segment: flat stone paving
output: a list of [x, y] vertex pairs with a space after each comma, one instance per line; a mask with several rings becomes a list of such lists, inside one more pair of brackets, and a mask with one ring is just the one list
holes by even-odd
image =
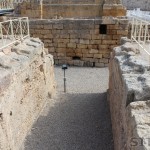
[[113, 141], [112, 136], [110, 114], [109, 109], [107, 101], [107, 96], [106, 92], [108, 88], [108, 68], [87, 68], [71, 67], [67, 70], [66, 74], [67, 78], [67, 92], [65, 95], [63, 92], [63, 70], [59, 67], [55, 67], [55, 74], [57, 82], [57, 94], [55, 100], [50, 100], [36, 122], [33, 126], [31, 131], [27, 137], [23, 149], [28, 150], [113, 150]]

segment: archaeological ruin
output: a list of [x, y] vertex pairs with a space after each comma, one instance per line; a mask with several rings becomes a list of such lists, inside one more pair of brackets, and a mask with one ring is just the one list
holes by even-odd
[[[51, 0], [2, 0], [0, 3], [0, 34], [0, 128], [0, 150], [60, 150], [108, 150], [150, 150], [150, 2], [146, 0], [141, 1], [135, 0]], [[64, 74], [58, 70], [65, 64], [73, 70], [66, 78]], [[62, 89], [63, 85], [63, 76], [65, 84], [67, 81], [67, 92], [63, 93]]]

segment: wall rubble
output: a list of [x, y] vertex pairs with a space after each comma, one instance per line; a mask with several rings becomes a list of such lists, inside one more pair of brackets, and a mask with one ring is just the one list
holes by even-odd
[[30, 38], [31, 39], [26, 39], [21, 43], [11, 48], [7, 48], [0, 52], [0, 112], [0, 136], [1, 134], [0, 143], [0, 150], [18, 150], [24, 140], [25, 137], [40, 112], [46, 103], [46, 101], [53, 97], [55, 94], [55, 85], [53, 65], [53, 59], [52, 55], [46, 55], [44, 51], [44, 46], [42, 42], [38, 39]]
[[[93, 66], [93, 63], [97, 67], [103, 67], [108, 65], [110, 56], [110, 52], [111, 52], [113, 47], [117, 46], [120, 42], [120, 38], [123, 36], [127, 36], [128, 32], [128, 20], [123, 17], [121, 18], [106, 17], [98, 19], [66, 19], [60, 20], [62, 19], [56, 20], [30, 20], [30, 32], [33, 37], [39, 37], [44, 43], [46, 48], [48, 48], [49, 53], [53, 55], [55, 60], [55, 64], [62, 64], [66, 62], [70, 65], [87, 66]], [[102, 25], [106, 26], [106, 34], [99, 33], [105, 29], [101, 29]], [[79, 60], [73, 60], [77, 58]]]
[[108, 98], [110, 106], [112, 125], [114, 141], [115, 150], [127, 149], [136, 150], [149, 150], [150, 148], [149, 142], [150, 136], [150, 108], [150, 66], [149, 62], [144, 59], [141, 55], [139, 50], [128, 40], [122, 39], [123, 46], [115, 47], [111, 55], [110, 63], [109, 68], [110, 72], [109, 87], [109, 98]]

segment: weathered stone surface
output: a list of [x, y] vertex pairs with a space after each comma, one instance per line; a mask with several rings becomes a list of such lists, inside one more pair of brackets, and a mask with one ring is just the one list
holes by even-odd
[[55, 84], [53, 68], [53, 59], [52, 55], [46, 55], [44, 49], [43, 43], [39, 39], [35, 39], [31, 38], [32, 39], [27, 39], [21, 43], [15, 46], [13, 46], [11, 51], [8, 56], [1, 52], [0, 59], [0, 119], [0, 150], [18, 150], [22, 143], [27, 133], [30, 129], [32, 125], [48, 99], [53, 97], [55, 93]]
[[110, 105], [113, 132], [114, 140], [114, 145], [116, 150], [125, 149], [141, 150], [145, 149], [148, 150], [149, 148], [145, 143], [142, 147], [140, 144], [135, 145], [139, 138], [147, 138], [149, 135], [150, 124], [149, 113], [148, 109], [149, 109], [150, 88], [150, 71], [149, 62], [142, 58], [139, 50], [138, 50], [127, 40], [126, 44], [124, 40], [124, 45], [114, 48], [113, 53], [112, 51], [109, 67], [110, 72], [109, 89], [109, 98], [108, 98]]
[[150, 100], [146, 100], [148, 101], [143, 101], [133, 102], [127, 107], [126, 116], [127, 120], [127, 124], [128, 126], [126, 128], [128, 137], [127, 142], [127, 149], [138, 150], [149, 150], [150, 148], [150, 113]]

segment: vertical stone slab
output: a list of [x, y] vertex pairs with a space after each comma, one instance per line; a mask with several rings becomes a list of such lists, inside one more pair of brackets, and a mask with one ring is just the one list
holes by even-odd
[[111, 16], [115, 17], [126, 16], [126, 9], [122, 4], [120, 0], [105, 0], [105, 2], [103, 6], [103, 16]]

